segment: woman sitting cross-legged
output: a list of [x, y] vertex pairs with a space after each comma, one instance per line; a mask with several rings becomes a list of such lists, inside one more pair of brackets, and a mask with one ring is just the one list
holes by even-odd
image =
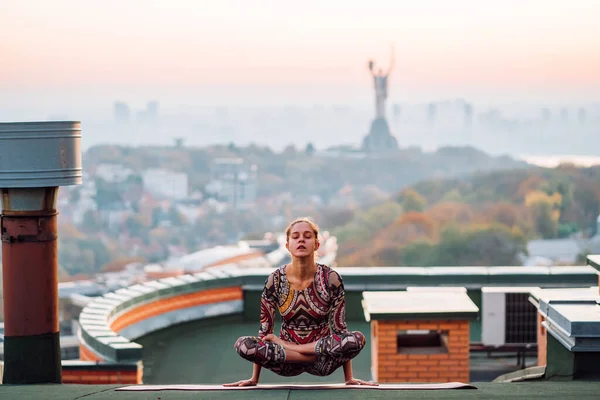
[[[378, 385], [353, 377], [351, 360], [360, 353], [366, 342], [364, 335], [357, 331], [348, 331], [345, 319], [345, 293], [342, 279], [339, 274], [327, 266], [315, 262], [315, 252], [319, 249], [318, 228], [310, 219], [302, 218], [292, 222], [286, 230], [287, 241], [286, 246], [292, 257], [292, 263], [280, 267], [270, 274], [266, 281], [261, 297], [261, 319], [258, 337], [248, 336], [240, 337], [234, 346], [239, 355], [254, 364], [252, 378], [224, 385], [225, 386], [253, 386], [258, 384], [261, 368], [266, 368], [281, 376], [295, 376], [305, 372], [318, 376], [327, 376], [343, 365], [346, 385]], [[279, 337], [273, 335], [276, 307], [283, 319]]]

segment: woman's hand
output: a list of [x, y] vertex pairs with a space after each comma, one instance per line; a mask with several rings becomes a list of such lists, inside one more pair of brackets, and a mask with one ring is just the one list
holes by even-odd
[[372, 386], [378, 386], [380, 385], [376, 382], [370, 382], [355, 378], [351, 378], [348, 380], [346, 380], [345, 384], [348, 385], [353, 385]]
[[252, 386], [256, 386], [258, 383], [259, 382], [255, 380], [251, 378], [252, 379], [242, 380], [241, 380], [237, 382], [225, 384], [223, 384], [223, 386], [228, 387], [237, 387]]
[[280, 338], [272, 334], [268, 334], [261, 340], [265, 341], [272, 342], [281, 346], [285, 348], [285, 346], [286, 342]]

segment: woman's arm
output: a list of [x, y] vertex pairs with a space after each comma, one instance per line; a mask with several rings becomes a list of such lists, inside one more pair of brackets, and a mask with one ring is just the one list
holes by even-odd
[[353, 379], [352, 362], [351, 360], [350, 360], [343, 364], [343, 369], [345, 382], [347, 382]]
[[350, 360], [343, 364], [344, 377], [346, 385], [352, 385], [375, 386], [379, 386], [378, 382], [370, 382], [359, 379], [353, 377], [352, 366], [352, 361]]
[[[258, 337], [264, 340], [265, 337], [273, 336], [275, 312], [277, 304], [276, 291], [274, 283], [274, 272], [267, 278], [261, 297], [261, 302], [260, 325], [258, 332]], [[254, 386], [258, 384], [262, 367], [257, 364], [253, 364], [253, 370], [251, 378], [228, 384], [223, 385], [229, 387], [236, 386]]]
[[261, 296], [261, 301], [260, 324], [258, 336], [261, 340], [267, 335], [272, 334], [274, 329], [274, 321], [277, 304], [277, 299], [275, 283], [275, 275], [277, 271], [273, 272], [275, 273], [270, 274], [265, 283]]
[[345, 290], [342, 278], [338, 273], [332, 270], [329, 274], [329, 292], [332, 297], [332, 303], [329, 321], [331, 329], [334, 334], [339, 334], [348, 332], [346, 321], [346, 313]]
[[254, 383], [254, 384], [258, 384], [262, 367], [261, 366], [257, 364], [253, 364], [253, 371], [251, 379]]

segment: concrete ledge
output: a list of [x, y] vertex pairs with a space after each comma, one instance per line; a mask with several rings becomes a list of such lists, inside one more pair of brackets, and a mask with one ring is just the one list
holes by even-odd
[[[143, 347], [131, 341], [150, 332], [179, 323], [198, 319], [243, 312], [243, 301], [240, 287], [239, 298], [231, 299], [231, 295], [225, 300], [211, 294], [211, 290], [231, 287], [237, 283], [241, 285], [241, 276], [235, 276], [218, 271], [157, 280], [118, 290], [95, 299], [86, 306], [80, 315], [80, 340], [86, 351], [86, 357], [96, 360], [112, 361], [141, 360]], [[129, 320], [123, 318], [145, 307], [152, 310], [135, 316]], [[191, 299], [188, 298], [196, 293], [207, 293], [206, 298]], [[117, 320], [122, 328], [117, 332], [112, 328]]]
[[543, 379], [545, 373], [546, 367], [545, 365], [541, 366], [536, 366], [520, 370], [499, 376], [491, 382], [498, 383], [522, 382], [524, 381], [539, 380]]
[[230, 301], [198, 306], [171, 311], [142, 321], [127, 327], [120, 331], [119, 334], [131, 340], [133, 340], [157, 330], [163, 329], [176, 324], [206, 318], [229, 315], [243, 312], [243, 300]]

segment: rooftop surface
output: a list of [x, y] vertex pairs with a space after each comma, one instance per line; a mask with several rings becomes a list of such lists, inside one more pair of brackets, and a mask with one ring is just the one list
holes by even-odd
[[453, 318], [457, 317], [469, 319], [477, 317], [479, 309], [467, 295], [466, 290], [462, 287], [463, 291], [451, 290], [438, 290], [430, 291], [410, 290], [405, 292], [395, 291], [363, 292], [363, 304], [366, 320], [389, 319], [396, 319], [401, 315], [403, 319], [444, 318], [444, 317]]
[[298, 400], [302, 399], [319, 400], [342, 398], [346, 400], [361, 399], [462, 399], [566, 399], [575, 396], [579, 399], [597, 399], [600, 392], [600, 382], [521, 382], [519, 383], [473, 383], [477, 390], [468, 389], [464, 390], [399, 391], [364, 389], [336, 390], [260, 390], [180, 391], [123, 392], [114, 390], [125, 385], [24, 385], [20, 386], [0, 385], [0, 399], [39, 399], [56, 400], [60, 399], [111, 400], [128, 400], [223, 399], [253, 399], [260, 398], [264, 400], [276, 399], [287, 400]]
[[[210, 321], [196, 321], [182, 324], [147, 335], [135, 341], [143, 346], [144, 384], [220, 384], [249, 378], [252, 371], [252, 365], [235, 353], [233, 346], [238, 337], [257, 334], [258, 322], [246, 322], [240, 314], [235, 316], [216, 318]], [[471, 356], [471, 381], [488, 382], [500, 375], [518, 370], [517, 361], [513, 354], [495, 354], [491, 359], [482, 353], [476, 353]], [[355, 377], [367, 380], [371, 378], [370, 368], [371, 364], [370, 328], [368, 322], [348, 320], [348, 329], [361, 331], [367, 337], [367, 345], [353, 361], [353, 369]], [[320, 377], [304, 374], [293, 378], [294, 383], [309, 384], [339, 383], [343, 382], [343, 372], [341, 368], [328, 377]], [[262, 370], [260, 383], [269, 384], [281, 384], [290, 383], [290, 378], [281, 377], [267, 370]], [[531, 353], [527, 360], [527, 367], [535, 364], [535, 354]], [[274, 331], [279, 332], [279, 325]]]

